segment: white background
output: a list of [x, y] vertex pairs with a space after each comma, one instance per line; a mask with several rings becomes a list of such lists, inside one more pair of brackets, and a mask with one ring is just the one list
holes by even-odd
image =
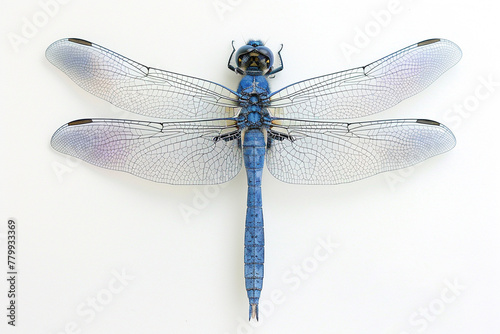
[[[500, 75], [499, 5], [493, 1], [240, 1], [234, 0], [178, 1], [59, 0], [1, 2], [2, 52], [1, 169], [2, 179], [0, 264], [5, 274], [5, 241], [7, 218], [15, 218], [18, 224], [18, 316], [16, 329], [6, 325], [6, 279], [0, 284], [1, 332], [16, 333], [339, 333], [499, 333], [500, 279], [499, 261], [500, 247], [498, 136]], [[447, 124], [456, 135], [457, 145], [452, 151], [406, 170], [378, 175], [355, 183], [336, 186], [300, 186], [281, 183], [265, 171], [263, 193], [266, 234], [266, 268], [260, 321], [248, 323], [243, 274], [243, 237], [247, 183], [243, 172], [222, 187], [174, 186], [152, 183], [127, 174], [103, 169], [62, 156], [50, 147], [50, 136], [62, 123], [88, 117], [141, 118], [120, 110], [82, 90], [43, 57], [49, 43], [64, 37], [78, 37], [93, 41], [147, 65], [208, 79], [236, 89], [238, 77], [225, 68], [233, 38], [238, 47], [249, 38], [263, 38], [275, 51], [282, 42], [285, 68], [271, 83], [275, 89], [298, 80], [366, 64], [412, 43], [435, 37], [449, 38], [463, 48], [463, 59], [425, 91], [370, 119], [397, 118], [429, 118]], [[330, 239], [338, 245], [331, 254], [317, 248]], [[114, 280], [115, 274], [124, 271], [129, 278], [123, 284]], [[99, 312], [87, 304], [95, 297]], [[347, 44], [356, 49], [354, 54], [345, 54]]]

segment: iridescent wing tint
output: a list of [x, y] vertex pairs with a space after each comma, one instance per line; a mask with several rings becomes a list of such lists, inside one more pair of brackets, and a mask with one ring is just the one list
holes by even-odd
[[225, 182], [234, 177], [241, 170], [242, 154], [237, 139], [225, 141], [218, 136], [239, 135], [234, 120], [221, 120], [174, 122], [153, 122], [106, 119], [86, 119], [71, 122], [58, 129], [52, 137], [51, 144], [57, 151], [74, 156], [100, 167], [127, 172], [152, 181], [173, 184], [215, 184]]
[[423, 90], [439, 77], [443, 73], [457, 63], [460, 59], [462, 54], [460, 48], [452, 42], [444, 39], [430, 39], [407, 47], [370, 64], [365, 66], [318, 77], [298, 82], [279, 90], [271, 95], [270, 113], [276, 117], [307, 119], [344, 119], [361, 117], [382, 111]]
[[121, 108], [138, 114], [165, 119], [180, 119], [193, 118], [200, 119], [230, 117], [235, 116], [239, 112], [238, 98], [234, 92], [223, 86], [209, 81], [145, 66], [98, 45], [84, 40], [71, 38], [57, 41], [50, 45], [46, 52], [46, 56], [51, 63], [60, 69], [85, 90]]
[[272, 132], [279, 133], [282, 140], [272, 139], [267, 152], [266, 161], [270, 173], [279, 180], [290, 183], [303, 184], [337, 184], [355, 181], [364, 178], [383, 172], [410, 166], [435, 155], [443, 153], [453, 148], [455, 144], [455, 139], [451, 131], [443, 125], [434, 121], [419, 119], [391, 120], [349, 123], [311, 121], [290, 119], [273, 120]]

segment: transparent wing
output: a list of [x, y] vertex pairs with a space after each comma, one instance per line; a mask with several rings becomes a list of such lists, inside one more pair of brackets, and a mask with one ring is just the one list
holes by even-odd
[[412, 45], [365, 66], [318, 77], [293, 84], [271, 94], [271, 104], [269, 110], [274, 117], [313, 119], [344, 119], [361, 117], [382, 111], [423, 90], [439, 77], [443, 73], [457, 63], [461, 57], [461, 50], [457, 45], [450, 41], [442, 39], [431, 39]]
[[451, 131], [443, 125], [434, 121], [419, 119], [391, 120], [351, 123], [308, 121], [282, 119], [274, 121], [267, 139], [271, 141], [267, 152], [266, 161], [270, 173], [279, 180], [290, 183], [305, 184], [337, 184], [355, 181], [378, 173], [411, 166], [435, 155], [443, 153], [454, 147], [455, 139]]
[[57, 41], [50, 45], [46, 51], [46, 56], [49, 61], [65, 73], [83, 89], [119, 107], [138, 114], [165, 119], [175, 119], [196, 118], [200, 119], [230, 117], [235, 116], [239, 109], [235, 92], [213, 82], [161, 70], [142, 65], [96, 44], [83, 40], [70, 38]]
[[57, 130], [52, 137], [51, 144], [57, 151], [74, 156], [100, 167], [127, 172], [152, 181], [173, 184], [215, 184], [228, 181], [240, 171], [242, 162], [242, 154], [238, 143], [239, 133], [234, 121], [222, 120], [178, 122], [165, 122], [161, 123], [126, 120], [104, 119], [85, 119], [68, 123]]

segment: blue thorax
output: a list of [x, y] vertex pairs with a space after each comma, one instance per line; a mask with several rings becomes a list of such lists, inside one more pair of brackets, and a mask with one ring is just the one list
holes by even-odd
[[254, 73], [250, 67], [246, 74], [241, 80], [237, 91], [240, 95], [240, 103], [242, 109], [238, 117], [238, 121], [240, 129], [247, 128], [256, 128], [269, 127], [271, 120], [269, 113], [265, 107], [269, 104], [269, 99], [270, 89], [267, 81], [260, 71], [258, 75], [256, 70]]

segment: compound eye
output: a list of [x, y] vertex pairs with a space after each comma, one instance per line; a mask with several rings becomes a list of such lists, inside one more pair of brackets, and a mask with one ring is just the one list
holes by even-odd
[[256, 48], [256, 52], [257, 51], [262, 55], [266, 57], [266, 63], [268, 66], [269, 67], [273, 65], [274, 61], [274, 56], [272, 52], [268, 47], [264, 46], [260, 46]]
[[253, 47], [249, 45], [247, 45], [240, 47], [236, 52], [236, 57], [238, 58], [242, 55], [248, 53], [254, 49]]

